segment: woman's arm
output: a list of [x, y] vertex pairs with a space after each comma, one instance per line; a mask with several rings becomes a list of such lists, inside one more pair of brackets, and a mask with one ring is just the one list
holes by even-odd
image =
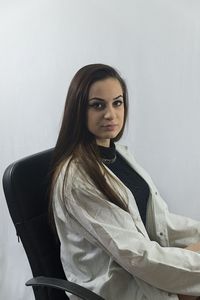
[[[159, 193], [152, 179], [148, 173], [144, 170], [142, 166], [139, 165], [132, 154], [128, 149], [129, 148], [117, 144], [117, 149], [120, 153], [136, 171], [148, 184], [155, 202], [157, 210], [152, 212], [155, 219], [156, 217], [158, 222], [162, 222], [162, 218], [165, 218], [168, 238], [169, 244], [168, 246], [173, 247], [184, 248], [191, 244], [194, 244], [200, 242], [200, 221], [197, 221], [190, 218], [174, 214], [168, 211], [168, 207], [166, 203], [159, 194]], [[152, 228], [152, 219], [148, 225], [147, 221], [147, 227], [149, 225], [148, 232], [155, 238], [155, 232], [151, 232]], [[163, 216], [160, 215], [162, 211]], [[158, 221], [158, 216], [160, 217]]]
[[100, 247], [106, 251], [121, 266], [134, 276], [161, 290], [177, 294], [187, 294], [200, 295], [200, 255], [186, 250], [173, 247], [161, 247], [158, 243], [151, 241], [140, 232], [139, 232], [131, 215], [113, 204], [107, 201], [100, 192], [86, 182], [84, 178], [81, 180], [76, 175], [76, 179], [72, 180], [70, 188], [66, 187], [66, 199], [65, 199], [67, 210], [92, 237]]
[[[197, 244], [192, 244], [186, 247], [185, 249], [195, 252], [200, 252], [200, 243], [195, 243]], [[178, 295], [179, 299], [180, 300], [196, 300], [200, 299], [200, 297], [191, 296], [183, 295]]]
[[166, 212], [167, 227], [170, 246], [174, 247], [178, 247], [185, 248], [190, 245], [200, 243], [200, 222], [187, 217], [182, 216], [174, 214], [170, 212], [168, 212], [167, 214]]

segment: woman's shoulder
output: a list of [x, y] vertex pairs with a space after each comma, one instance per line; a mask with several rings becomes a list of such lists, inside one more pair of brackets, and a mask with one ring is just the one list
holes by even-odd
[[120, 144], [116, 143], [116, 150], [119, 151], [126, 151], [124, 152], [128, 151], [128, 146], [123, 144]]
[[132, 160], [134, 159], [135, 161], [133, 153], [131, 152], [128, 146], [123, 144], [118, 144], [117, 142], [116, 147], [117, 152], [118, 152], [123, 156], [128, 159], [129, 158], [131, 158]]

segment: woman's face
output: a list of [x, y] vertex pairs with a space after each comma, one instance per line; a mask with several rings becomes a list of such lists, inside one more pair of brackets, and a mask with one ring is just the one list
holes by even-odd
[[96, 138], [97, 144], [102, 146], [109, 147], [110, 143], [110, 139], [115, 138], [121, 130], [123, 126], [124, 120], [124, 104], [123, 93], [122, 88], [120, 83], [117, 79], [111, 78], [106, 78], [108, 79], [98, 81], [92, 84], [89, 91], [88, 107], [87, 116], [87, 125], [88, 129]]

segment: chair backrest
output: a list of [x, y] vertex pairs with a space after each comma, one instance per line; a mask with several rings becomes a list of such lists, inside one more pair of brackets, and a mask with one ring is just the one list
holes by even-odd
[[[52, 155], [53, 149], [51, 149], [38, 153], [15, 162], [8, 166], [3, 176], [3, 187], [10, 215], [15, 226], [17, 234], [22, 242], [32, 270], [33, 276], [45, 276], [65, 279], [64, 271], [63, 270], [60, 259], [60, 247], [59, 243], [56, 239], [49, 222], [48, 213], [48, 191], [49, 167]], [[63, 291], [46, 288], [34, 288], [34, 292], [36, 300], [64, 300], [69, 299]]]

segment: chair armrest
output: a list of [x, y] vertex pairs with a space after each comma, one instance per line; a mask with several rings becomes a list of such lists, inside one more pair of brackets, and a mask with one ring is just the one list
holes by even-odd
[[59, 289], [65, 291], [66, 291], [79, 297], [84, 300], [106, 300], [101, 297], [93, 292], [79, 285], [74, 283], [67, 280], [60, 279], [47, 277], [42, 276], [38, 276], [31, 279], [26, 282], [26, 286], [34, 286], [49, 287]]

